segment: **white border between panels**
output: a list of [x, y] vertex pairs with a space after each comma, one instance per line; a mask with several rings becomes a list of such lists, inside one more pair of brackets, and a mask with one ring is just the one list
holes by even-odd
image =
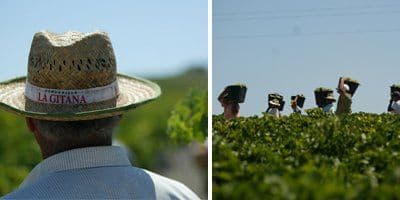
[[208, 185], [207, 183], [208, 189], [208, 199], [212, 200], [212, 59], [212, 6], [212, 0], [208, 0], [208, 137], [207, 141], [208, 151], [208, 169], [207, 173], [208, 179]]

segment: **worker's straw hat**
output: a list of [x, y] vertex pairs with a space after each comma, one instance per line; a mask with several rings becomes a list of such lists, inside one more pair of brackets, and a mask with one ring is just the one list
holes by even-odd
[[328, 93], [326, 97], [324, 98], [327, 100], [331, 100], [336, 101], [335, 96], [334, 98], [333, 93]]
[[43, 31], [34, 35], [28, 60], [28, 72], [27, 76], [0, 83], [0, 108], [23, 116], [46, 120], [63, 121], [87, 120], [108, 117], [121, 114], [158, 97], [161, 93], [159, 86], [145, 79], [117, 74], [115, 57], [111, 42], [107, 34], [99, 31], [91, 33], [67, 32], [63, 34], [59, 34]]
[[271, 99], [273, 100], [269, 101], [269, 104], [276, 106], [278, 106], [279, 108], [280, 104], [280, 103], [278, 99]]

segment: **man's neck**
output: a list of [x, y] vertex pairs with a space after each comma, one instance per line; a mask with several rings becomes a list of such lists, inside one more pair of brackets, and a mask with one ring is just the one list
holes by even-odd
[[111, 146], [111, 142], [110, 144], [98, 143], [100, 144], [82, 144], [66, 145], [62, 146], [58, 145], [54, 145], [56, 146], [55, 148], [53, 144], [51, 147], [53, 148], [42, 148], [41, 146], [43, 160], [53, 155], [70, 150], [75, 149], [88, 147], [99, 146]]
[[36, 140], [40, 147], [43, 159], [45, 159], [53, 155], [66, 151], [74, 149], [81, 148], [97, 146], [110, 146], [112, 145], [112, 141], [111, 139], [106, 141], [100, 140], [96, 138], [87, 138], [89, 139], [83, 141], [78, 139], [74, 140], [60, 141], [56, 141], [50, 140], [44, 137], [39, 134], [34, 134]]

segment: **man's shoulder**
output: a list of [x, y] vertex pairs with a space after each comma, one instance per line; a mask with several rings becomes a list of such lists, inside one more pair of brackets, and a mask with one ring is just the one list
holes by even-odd
[[199, 199], [199, 197], [191, 190], [183, 184], [175, 180], [166, 177], [156, 173], [147, 170], [143, 170], [153, 179], [155, 188], [160, 198], [161, 197], [166, 196], [171, 197], [171, 199]]
[[391, 107], [396, 110], [399, 110], [400, 108], [400, 99], [399, 101], [393, 102]]
[[[61, 197], [94, 199], [101, 198], [134, 198], [169, 199], [200, 199], [192, 191], [183, 184], [177, 181], [165, 177], [150, 171], [135, 167], [129, 166], [125, 167], [106, 167], [76, 170], [70, 170], [62, 172], [53, 173], [38, 179], [29, 185], [20, 188], [4, 197], [4, 199], [11, 199], [30, 198], [37, 199]], [[101, 185], [109, 190], [108, 192], [95, 186]]]

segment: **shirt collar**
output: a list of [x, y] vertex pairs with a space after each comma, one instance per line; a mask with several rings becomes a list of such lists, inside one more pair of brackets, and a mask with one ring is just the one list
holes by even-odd
[[127, 153], [123, 148], [116, 146], [97, 146], [95, 147], [90, 147], [74, 149], [62, 152], [51, 156], [45, 159], [37, 165], [34, 168], [23, 182], [20, 187], [22, 187], [30, 184], [40, 177], [46, 174], [62, 171], [74, 169], [92, 168], [96, 167], [113, 166], [131, 166]]
[[276, 112], [280, 111], [279, 110], [278, 108], [272, 107], [274, 108], [270, 108], [270, 111], [275, 113]]

